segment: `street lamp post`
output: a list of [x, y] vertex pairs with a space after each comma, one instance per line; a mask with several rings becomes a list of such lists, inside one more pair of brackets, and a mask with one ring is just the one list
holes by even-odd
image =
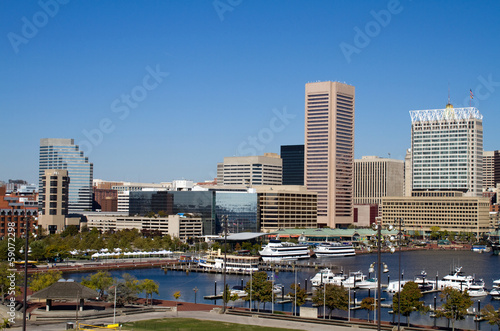
[[[377, 238], [376, 236], [377, 244], [377, 297], [380, 302], [381, 295], [381, 269], [382, 265], [381, 258], [381, 252], [382, 240], [383, 240], [381, 231], [382, 229], [382, 221], [381, 217], [377, 217], [375, 227], [373, 228], [377, 230]], [[381, 306], [379, 301], [378, 305], [375, 298], [376, 310], [376, 315], [378, 316], [377, 323], [377, 330], [381, 330]], [[390, 251], [392, 254], [395, 250], [393, 246], [390, 243], [393, 240], [392, 235], [389, 239], [389, 243]], [[384, 262], [384, 273], [389, 271], [386, 264]], [[391, 225], [389, 225], [387, 230], [391, 231], [394, 227]], [[374, 262], [369, 268], [373, 271]]]
[[197, 301], [197, 294], [198, 288], [196, 287], [194, 288], [193, 289], [195, 296], [195, 300], [194, 300], [196, 305]]
[[225, 222], [224, 229], [224, 264], [223, 273], [224, 271], [223, 280], [224, 283], [223, 288], [223, 313], [227, 312], [226, 311], [226, 302], [225, 298], [226, 284], [226, 271], [227, 251], [227, 222], [228, 216], [223, 214], [222, 218]]
[[397, 218], [396, 217], [395, 222], [399, 222], [398, 233], [398, 331], [400, 330], [400, 303], [401, 283], [401, 238], [402, 234], [401, 229], [403, 218]]

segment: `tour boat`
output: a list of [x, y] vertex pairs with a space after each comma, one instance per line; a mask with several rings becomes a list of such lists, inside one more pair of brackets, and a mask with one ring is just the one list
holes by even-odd
[[325, 242], [320, 244], [315, 248], [314, 247], [314, 252], [317, 257], [336, 257], [355, 256], [355, 251], [353, 245], [345, 245], [341, 243], [337, 242]]
[[[244, 273], [256, 272], [258, 271], [259, 257], [243, 256], [230, 255], [226, 255], [226, 270], [233, 271], [246, 272]], [[204, 258], [199, 260], [198, 266], [203, 268], [216, 270], [219, 271], [223, 271], [224, 265], [224, 256], [219, 254], [216, 255], [212, 254]]]
[[288, 242], [282, 242], [279, 240], [270, 240], [270, 242], [262, 248], [259, 252], [261, 256], [263, 261], [271, 261], [292, 260], [305, 259], [310, 257], [309, 252], [308, 245], [304, 245], [296, 244]]

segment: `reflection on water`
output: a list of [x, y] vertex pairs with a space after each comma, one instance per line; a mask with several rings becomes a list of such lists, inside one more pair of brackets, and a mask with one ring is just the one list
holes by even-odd
[[[492, 281], [500, 278], [500, 256], [494, 256], [490, 254], [481, 254], [468, 251], [448, 251], [433, 250], [427, 251], [401, 252], [401, 269], [404, 279], [412, 279], [425, 270], [430, 280], [435, 280], [436, 276], [440, 279], [451, 271], [457, 266], [462, 266], [465, 274], [484, 279], [487, 288], [491, 289]], [[140, 279], [150, 278], [160, 283], [159, 295], [154, 297], [159, 299], [174, 300], [173, 294], [177, 291], [181, 292], [180, 302], [195, 302], [195, 296], [194, 287], [199, 288], [196, 297], [198, 303], [214, 303], [214, 300], [206, 300], [202, 297], [221, 292], [223, 287], [223, 274], [188, 273], [171, 271], [165, 274], [160, 268], [154, 269], [142, 269], [110, 272], [113, 276], [120, 278], [121, 274], [126, 272]], [[319, 258], [300, 262], [309, 264], [324, 262], [335, 264], [346, 273], [360, 270], [367, 275], [369, 265], [377, 260], [377, 255], [373, 253], [343, 258]], [[387, 264], [390, 271], [382, 276], [382, 283], [386, 284], [389, 279], [398, 280], [399, 259], [398, 252], [394, 254], [382, 253], [382, 262]], [[440, 319], [436, 321], [425, 315], [411, 313], [410, 322], [425, 325], [447, 326], [447, 319]], [[275, 283], [284, 285], [284, 295], [291, 291], [290, 287], [294, 282], [295, 275], [291, 272], [283, 272], [275, 274]], [[309, 280], [318, 270], [311, 268], [298, 271], [296, 277], [302, 287], [307, 283], [307, 290], [312, 289]], [[226, 280], [231, 287], [249, 281], [249, 276], [226, 275]], [[480, 304], [482, 308], [490, 302], [497, 310], [500, 304], [498, 300], [491, 301], [489, 296], [474, 299], [474, 309]], [[475, 329], [475, 324], [471, 316], [462, 321], [458, 321], [455, 326], [459, 328]], [[423, 297], [427, 305], [432, 305], [436, 295], [437, 307], [441, 305], [439, 294], [428, 294]], [[358, 301], [369, 295], [373, 297], [375, 291], [359, 290], [355, 294]], [[368, 313], [362, 309], [350, 312], [352, 317], [366, 319]], [[275, 310], [291, 311], [292, 304], [275, 304]], [[389, 309], [382, 308], [382, 320], [392, 321], [393, 315], [388, 313]], [[67, 278], [72, 278], [78, 281], [88, 274], [82, 273], [64, 275]], [[382, 297], [386, 304], [392, 302], [392, 296], [383, 292]], [[248, 302], [238, 301], [230, 304], [236, 306], [248, 306]], [[347, 312], [335, 311], [334, 315], [347, 317]], [[486, 322], [482, 322], [479, 327], [490, 330], [490, 326]], [[406, 318], [401, 315], [401, 323], [406, 325]], [[217, 300], [216, 304], [222, 304], [221, 300]], [[271, 308], [269, 302], [265, 308]], [[305, 306], [312, 305], [308, 302]], [[374, 319], [372, 314], [369, 319]]]

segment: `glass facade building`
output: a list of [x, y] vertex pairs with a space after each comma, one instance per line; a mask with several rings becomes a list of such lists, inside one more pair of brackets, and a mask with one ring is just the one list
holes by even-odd
[[215, 204], [217, 233], [223, 233], [224, 227], [224, 221], [223, 216], [227, 215], [227, 225], [228, 233], [236, 233], [249, 231], [252, 232], [258, 232], [259, 228], [257, 218], [257, 208], [258, 200], [257, 193], [237, 192], [216, 192]]
[[283, 164], [282, 175], [282, 185], [304, 185], [304, 145], [282, 145], [281, 148], [281, 156]]
[[158, 213], [161, 211], [165, 212], [168, 215], [173, 214], [173, 196], [167, 191], [133, 191], [129, 193], [129, 216], [135, 215], [144, 216], [151, 212]]
[[217, 231], [215, 223], [215, 192], [211, 191], [169, 191], [169, 194], [173, 194], [173, 206], [172, 211], [174, 214], [183, 213], [189, 213], [201, 217], [203, 225], [203, 235], [213, 235], [217, 234]]
[[93, 164], [88, 162], [88, 158], [84, 156], [78, 145], [74, 145], [74, 139], [42, 138], [40, 142], [39, 167], [39, 188], [43, 187], [42, 179], [45, 170], [59, 169], [63, 170], [67, 170], [70, 181], [69, 185], [68, 204], [68, 211], [69, 213], [87, 210], [92, 210], [92, 193], [93, 171]]

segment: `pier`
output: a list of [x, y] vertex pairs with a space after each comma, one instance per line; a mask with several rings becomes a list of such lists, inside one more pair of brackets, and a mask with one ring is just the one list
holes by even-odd
[[[295, 261], [267, 262], [261, 261], [258, 265], [258, 270], [261, 271], [290, 272], [294, 272], [294, 270], [302, 270], [306, 269], [311, 270], [313, 269], [318, 271], [325, 268], [328, 268], [333, 271], [338, 271], [340, 267], [332, 263], [320, 263], [312, 262], [298, 264], [292, 263]], [[222, 273], [224, 272], [223, 268], [213, 268], [201, 267], [195, 262], [178, 262], [161, 266], [166, 274], [169, 270], [176, 271], [191, 272], [214, 273]], [[243, 269], [226, 268], [226, 274], [243, 275], [250, 275], [250, 272]]]

